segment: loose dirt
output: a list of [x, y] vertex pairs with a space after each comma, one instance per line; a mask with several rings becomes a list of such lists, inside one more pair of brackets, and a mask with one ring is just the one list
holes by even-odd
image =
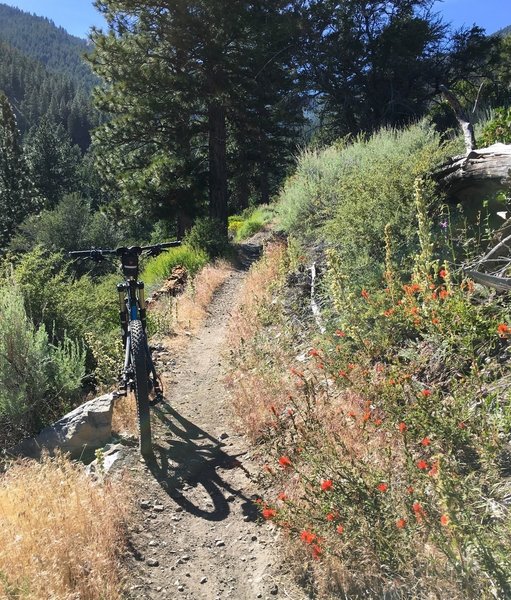
[[[308, 597], [294, 582], [279, 552], [281, 546], [280, 533], [272, 524], [260, 522], [254, 501], [258, 496], [257, 473], [261, 470], [252, 455], [253, 450], [245, 438], [234, 430], [227, 392], [223, 386], [226, 327], [246, 271], [235, 269], [213, 298], [206, 321], [181, 355], [172, 357], [165, 349], [165, 339], [157, 352], [158, 369], [164, 373], [165, 400], [153, 409], [153, 437], [156, 461], [148, 465], [138, 460], [135, 451], [130, 452], [129, 466], [133, 482], [136, 523], [131, 533], [128, 563], [130, 597], [134, 599], [219, 599], [248, 600], [280, 597], [301, 600]], [[246, 263], [257, 249], [248, 247], [245, 251]]]

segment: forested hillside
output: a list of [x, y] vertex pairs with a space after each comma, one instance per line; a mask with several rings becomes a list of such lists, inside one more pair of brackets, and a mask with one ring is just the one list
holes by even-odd
[[0, 4], [0, 90], [6, 94], [15, 111], [18, 127], [23, 135], [44, 117], [64, 127], [73, 140], [84, 152], [90, 144], [90, 130], [100, 123], [99, 113], [92, 107], [90, 96], [93, 85], [97, 81], [83, 57], [88, 48], [85, 41], [71, 36], [48, 20]]
[[0, 39], [19, 50], [23, 54], [36, 60], [52, 71], [63, 73], [80, 82], [89, 91], [97, 81], [87, 64], [83, 60], [82, 56], [91, 49], [89, 44], [84, 40], [71, 35], [48, 19], [34, 15], [4, 4], [0, 4]]

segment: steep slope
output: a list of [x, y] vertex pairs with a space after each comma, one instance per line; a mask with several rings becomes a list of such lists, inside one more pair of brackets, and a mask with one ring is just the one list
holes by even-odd
[[30, 14], [4, 4], [0, 4], [0, 39], [41, 63], [50, 70], [65, 74], [83, 85], [90, 90], [96, 81], [89, 67], [84, 61], [82, 55], [88, 51], [88, 45], [86, 41], [68, 34], [63, 28], [57, 26], [49, 19]]

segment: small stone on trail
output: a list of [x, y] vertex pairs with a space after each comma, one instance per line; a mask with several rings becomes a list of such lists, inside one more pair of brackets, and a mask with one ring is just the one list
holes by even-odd
[[157, 546], [158, 544], [158, 542], [154, 540], [151, 540], [148, 545], [152, 547]]
[[270, 593], [272, 595], [278, 595], [278, 587], [279, 586], [275, 585], [271, 588]]
[[215, 544], [217, 548], [218, 547], [222, 547], [225, 546], [225, 542], [222, 540], [217, 540]]
[[220, 441], [221, 440], [224, 440], [228, 438], [229, 436], [230, 435], [225, 432], [223, 433], [219, 436]]
[[255, 542], [258, 539], [256, 535], [255, 534], [251, 536], [251, 541]]
[[232, 494], [230, 494], [225, 497], [227, 498], [225, 498], [227, 502], [233, 502], [235, 500], [235, 496]]
[[160, 504], [154, 504], [153, 509], [154, 510], [158, 512], [163, 512], [164, 510], [164, 506]]
[[140, 506], [142, 509], [146, 509], [150, 508], [150, 502], [147, 500], [144, 499], [140, 500]]
[[203, 584], [207, 582], [207, 577], [202, 577], [200, 581], [200, 584]]
[[146, 562], [147, 565], [151, 567], [155, 567], [159, 566], [159, 561], [155, 559], [151, 558], [148, 558]]

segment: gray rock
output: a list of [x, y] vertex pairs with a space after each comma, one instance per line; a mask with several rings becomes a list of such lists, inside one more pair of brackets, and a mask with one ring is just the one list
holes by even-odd
[[147, 565], [151, 567], [155, 567], [159, 566], [159, 561], [153, 558], [148, 558], [146, 562]]
[[71, 458], [93, 457], [95, 450], [103, 447], [111, 439], [112, 413], [115, 396], [111, 393], [88, 401], [67, 414], [54, 424], [44, 429], [36, 437], [25, 440], [9, 452], [15, 455], [20, 455], [38, 459], [44, 449], [52, 454], [57, 450], [70, 454]]

